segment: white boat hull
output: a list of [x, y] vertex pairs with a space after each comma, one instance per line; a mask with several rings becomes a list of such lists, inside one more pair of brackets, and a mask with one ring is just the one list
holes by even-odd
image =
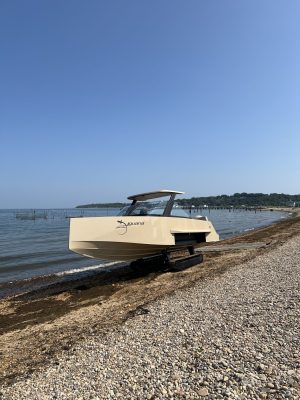
[[204, 242], [217, 241], [219, 238], [211, 222], [203, 220], [173, 217], [139, 216], [124, 216], [120, 217], [100, 217], [74, 218], [70, 219], [70, 227], [69, 246], [70, 250], [85, 256], [94, 258], [119, 261], [133, 260], [158, 254], [165, 250], [192, 246], [196, 247]]

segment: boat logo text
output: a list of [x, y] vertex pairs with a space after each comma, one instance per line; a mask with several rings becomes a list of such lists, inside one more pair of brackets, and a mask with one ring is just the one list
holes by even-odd
[[126, 234], [127, 232], [128, 227], [135, 226], [140, 226], [144, 225], [144, 222], [131, 222], [125, 223], [124, 221], [120, 220], [117, 221], [120, 225], [117, 226], [116, 229], [119, 229], [119, 234], [122, 235]]

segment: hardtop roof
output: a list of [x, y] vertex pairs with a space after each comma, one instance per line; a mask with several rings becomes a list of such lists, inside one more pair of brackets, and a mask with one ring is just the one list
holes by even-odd
[[159, 191], [148, 192], [140, 194], [129, 196], [128, 199], [129, 200], [143, 201], [158, 198], [163, 197], [174, 194], [184, 194], [184, 192], [177, 191], [171, 190], [157, 190]]

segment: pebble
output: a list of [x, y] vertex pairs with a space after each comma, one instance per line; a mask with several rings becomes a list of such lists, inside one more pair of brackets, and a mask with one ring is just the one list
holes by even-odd
[[207, 388], [203, 388], [199, 390], [198, 393], [199, 395], [203, 397], [208, 396], [209, 392]]
[[150, 313], [138, 315], [111, 329], [105, 334], [95, 332], [70, 349], [66, 349], [61, 355], [57, 355], [50, 366], [8, 386], [1, 387], [0, 400], [105, 400], [109, 399], [140, 400], [160, 400], [197, 399], [204, 397], [210, 400], [300, 399], [300, 357], [299, 318], [300, 288], [300, 234], [279, 247], [242, 264], [228, 269], [223, 274], [196, 282], [194, 286], [180, 290], [173, 294], [147, 305]]

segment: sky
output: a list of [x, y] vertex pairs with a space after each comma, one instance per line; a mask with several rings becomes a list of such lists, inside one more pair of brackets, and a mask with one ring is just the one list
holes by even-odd
[[86, 2], [75, 0], [1, 0], [0, 5], [0, 208], [37, 208], [68, 207], [94, 202], [124, 201], [128, 195], [159, 189], [186, 191], [185, 197], [251, 192], [300, 194], [300, 2], [296, 0], [209, 0], [126, 0], [90, 0]]

